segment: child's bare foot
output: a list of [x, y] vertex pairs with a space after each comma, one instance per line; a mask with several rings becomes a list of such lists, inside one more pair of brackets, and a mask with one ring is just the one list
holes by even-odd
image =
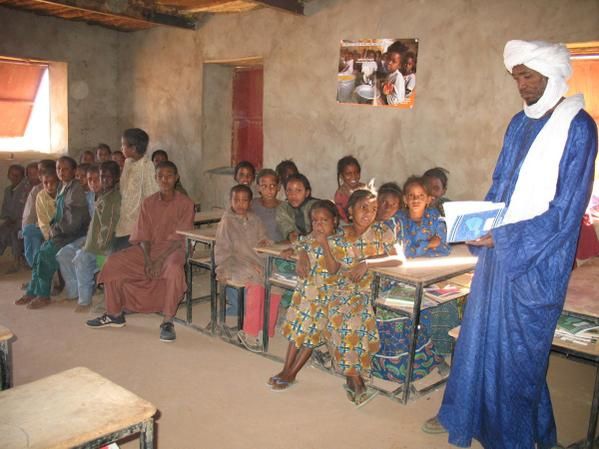
[[17, 305], [26, 305], [30, 303], [35, 297], [31, 295], [25, 295], [15, 301], [14, 303]]
[[38, 309], [43, 308], [49, 305], [50, 305], [50, 298], [46, 297], [38, 297], [40, 296], [36, 297], [27, 304], [27, 308], [30, 309]]

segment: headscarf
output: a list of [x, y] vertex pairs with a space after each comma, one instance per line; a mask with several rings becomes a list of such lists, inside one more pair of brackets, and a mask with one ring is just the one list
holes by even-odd
[[528, 117], [538, 119], [555, 106], [568, 90], [567, 81], [572, 73], [569, 50], [562, 44], [554, 44], [541, 41], [531, 41], [513, 40], [506, 43], [504, 51], [504, 63], [510, 74], [514, 66], [521, 64], [547, 77], [548, 81], [544, 92], [540, 99], [533, 105], [524, 104], [524, 112]]

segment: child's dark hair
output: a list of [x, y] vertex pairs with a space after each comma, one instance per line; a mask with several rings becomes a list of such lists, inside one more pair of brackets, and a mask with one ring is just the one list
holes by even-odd
[[378, 197], [380, 198], [383, 194], [388, 194], [396, 196], [401, 202], [403, 193], [402, 190], [398, 184], [394, 182], [388, 182], [381, 185], [378, 190]]
[[397, 40], [387, 48], [387, 52], [388, 54], [393, 53], [398, 53], [402, 55], [402, 56], [407, 52], [408, 48], [405, 44], [398, 40]]
[[68, 156], [60, 156], [62, 157], [58, 158], [57, 163], [63, 161], [64, 161], [68, 162], [72, 169], [76, 169], [77, 167], [77, 162], [72, 158]]
[[286, 190], [288, 183], [292, 181], [297, 181], [303, 184], [305, 190], [309, 190], [310, 192], [310, 196], [308, 197], [311, 197], [311, 193], [312, 191], [310, 183], [307, 177], [304, 175], [300, 173], [296, 173], [289, 176], [285, 181], [285, 185], [284, 186]]
[[13, 164], [9, 166], [8, 170], [7, 174], [8, 173], [12, 170], [17, 171], [20, 173], [21, 177], [25, 177], [25, 169], [22, 165], [18, 164]]
[[424, 177], [418, 177], [420, 176], [411, 175], [405, 182], [403, 187], [403, 191], [406, 196], [408, 193], [408, 189], [413, 185], [417, 185], [423, 188], [423, 190], [428, 194], [426, 195], [430, 195], [430, 190], [426, 182]]
[[316, 200], [312, 205], [310, 209], [309, 214], [310, 220], [312, 220], [312, 215], [315, 210], [319, 209], [323, 209], [328, 211], [331, 215], [333, 219], [335, 229], [338, 227], [340, 218], [338, 210], [336, 206], [332, 201], [328, 200]]
[[94, 164], [85, 163], [81, 163], [75, 168], [79, 171], [84, 171], [82, 172], [87, 173], [88, 168]]
[[117, 181], [120, 177], [120, 168], [119, 164], [115, 161], [109, 160], [110, 161], [105, 161], [100, 164], [100, 171], [110, 172], [112, 175], [115, 181]]
[[247, 161], [241, 161], [235, 166], [234, 171], [234, 178], [236, 181], [238, 173], [242, 168], [246, 168], [251, 170], [253, 178], [254, 176], [255, 178], [256, 172], [254, 165], [251, 162]]
[[98, 143], [96, 147], [96, 151], [102, 149], [104, 149], [107, 150], [111, 155], [112, 153], [111, 149], [109, 145], [104, 143]]
[[342, 185], [340, 184], [340, 178], [344, 169], [349, 166], [354, 165], [357, 167], [359, 172], [361, 172], [361, 167], [358, 161], [355, 157], [349, 155], [340, 159], [337, 164], [337, 178], [338, 186]]
[[147, 133], [143, 130], [138, 128], [131, 128], [124, 131], [122, 136], [128, 146], [133, 146], [138, 154], [143, 155], [146, 153], [149, 141], [149, 137]]
[[448, 180], [448, 176], [447, 176], [450, 172], [446, 169], [442, 167], [435, 167], [426, 171], [423, 175], [425, 182], [431, 178], [436, 178], [440, 180], [442, 184], [444, 189], [447, 189]]
[[253, 195], [252, 191], [250, 187], [244, 184], [238, 184], [234, 186], [233, 186], [230, 191], [230, 198], [231, 200], [234, 194], [235, 193], [246, 192], [250, 201], [253, 199]]
[[153, 152], [151, 156], [151, 161], [153, 162], [155, 158], [155, 157], [160, 155], [164, 156], [167, 161], [170, 160], [166, 151], [162, 149], [158, 149]]
[[168, 161], [163, 161], [158, 164], [155, 168], [155, 171], [157, 171], [162, 168], [169, 168], [173, 170], [176, 176], [177, 174], [178, 176], [178, 170], [176, 165], [171, 161], [170, 161], [166, 160]]
[[87, 173], [99, 173], [100, 169], [100, 166], [97, 164], [86, 164], [88, 165], [85, 170], [87, 176]]
[[266, 168], [265, 169], [261, 169], [256, 176], [256, 183], [259, 184], [261, 178], [266, 176], [270, 176], [274, 177], [277, 184], [279, 184], [280, 180], [279, 176], [276, 171]]
[[38, 166], [38, 162], [32, 162], [28, 164], [27, 164], [25, 168], [27, 172], [28, 172], [30, 168], [35, 168], [37, 171]]
[[43, 176], [48, 171], [56, 173], [56, 161], [51, 159], [44, 159], [39, 162], [39, 166], [41, 167], [41, 175]]
[[286, 177], [286, 172], [291, 170], [295, 174], [299, 173], [298, 167], [296, 165], [291, 159], [281, 161], [275, 168], [275, 170], [283, 183]]
[[83, 158], [84, 155], [89, 155], [93, 158], [91, 159], [95, 159], [95, 155], [93, 151], [89, 150], [85, 150], [81, 152], [79, 156], [79, 162], [81, 162]]
[[348, 201], [347, 206], [347, 210], [351, 209], [356, 203], [364, 199], [370, 199], [377, 198], [376, 192], [372, 190], [364, 188], [360, 188], [362, 189], [355, 190], [351, 195]]

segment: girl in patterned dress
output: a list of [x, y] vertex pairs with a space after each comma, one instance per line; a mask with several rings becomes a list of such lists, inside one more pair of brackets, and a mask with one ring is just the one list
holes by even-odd
[[446, 241], [446, 228], [444, 222], [440, 220], [440, 214], [438, 210], [430, 206], [433, 198], [430, 194], [424, 178], [411, 176], [404, 185], [404, 202], [407, 206], [407, 210], [400, 210], [396, 216], [402, 227], [404, 253], [407, 258], [426, 256], [432, 257], [449, 255], [450, 249]]
[[373, 275], [368, 270], [369, 268], [398, 266], [401, 262], [394, 234], [386, 225], [375, 221], [378, 206], [376, 196], [371, 190], [357, 190], [349, 197], [348, 208], [351, 224], [343, 228], [343, 232], [331, 237], [322, 245], [328, 273], [338, 274], [339, 278], [329, 301], [328, 312], [327, 334], [335, 368], [346, 377], [346, 390], [349, 398], [358, 406], [363, 405], [375, 396], [377, 392], [365, 386], [364, 377], [370, 377], [372, 356], [379, 350], [379, 340], [374, 313], [371, 302]]
[[296, 268], [299, 279], [287, 312], [286, 320], [282, 327], [282, 333], [289, 340], [289, 344], [285, 363], [282, 371], [269, 379], [268, 384], [275, 390], [279, 391], [287, 388], [294, 383], [298, 373], [311, 356], [314, 348], [324, 343], [324, 333], [326, 329], [327, 319], [327, 306], [332, 286], [337, 279], [327, 271], [322, 244], [327, 238], [335, 233], [339, 223], [339, 215], [335, 204], [328, 200], [317, 200], [310, 209], [310, 215], [312, 226], [312, 231], [309, 235], [300, 237], [293, 246], [298, 258]]

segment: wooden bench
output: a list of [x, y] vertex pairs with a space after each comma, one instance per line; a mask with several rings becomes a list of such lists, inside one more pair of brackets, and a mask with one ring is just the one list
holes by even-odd
[[7, 328], [0, 325], [0, 390], [4, 390], [10, 388], [12, 385], [12, 379], [11, 358], [9, 350], [9, 340], [13, 337], [13, 333]]
[[1, 448], [22, 449], [65, 449], [69, 448], [86, 449], [96, 448], [140, 432], [140, 449], [154, 449], [153, 441], [155, 406], [87, 368], [78, 367], [20, 386], [0, 392], [0, 444]]

